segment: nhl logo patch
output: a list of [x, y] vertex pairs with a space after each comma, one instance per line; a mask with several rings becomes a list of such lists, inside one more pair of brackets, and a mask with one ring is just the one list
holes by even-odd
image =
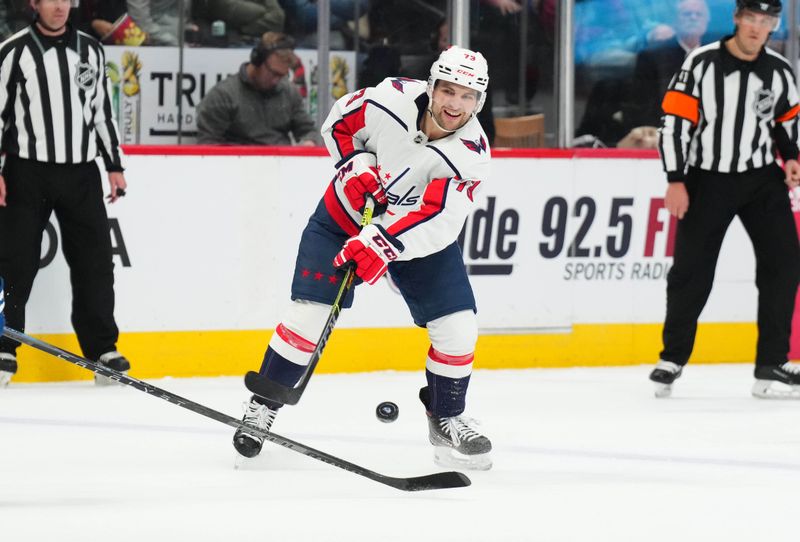
[[770, 117], [774, 108], [775, 96], [774, 92], [771, 89], [760, 89], [756, 90], [753, 108], [756, 114], [759, 119], [765, 119]]
[[91, 90], [95, 85], [97, 78], [97, 70], [92, 65], [87, 62], [78, 62], [75, 67], [76, 71], [75, 82], [79, 87], [85, 91]]

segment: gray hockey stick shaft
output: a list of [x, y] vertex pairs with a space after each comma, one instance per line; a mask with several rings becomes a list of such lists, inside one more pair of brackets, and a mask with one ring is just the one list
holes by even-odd
[[240, 420], [130, 376], [113, 370], [101, 364], [76, 355], [50, 344], [10, 328], [6, 327], [2, 334], [8, 338], [42, 351], [120, 383], [237, 429], [243, 429], [268, 441], [298, 453], [391, 487], [405, 491], [416, 491], [470, 486], [471, 482], [464, 474], [453, 471], [436, 473], [417, 477], [400, 478], [384, 475], [310, 447], [272, 432], [267, 432], [251, 426], [243, 424]]

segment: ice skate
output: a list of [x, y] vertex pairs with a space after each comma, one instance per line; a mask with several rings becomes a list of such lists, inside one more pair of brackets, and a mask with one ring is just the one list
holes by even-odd
[[655, 383], [655, 396], [658, 398], [665, 398], [670, 396], [672, 392], [672, 385], [675, 380], [681, 376], [682, 372], [682, 366], [669, 361], [659, 360], [656, 366], [650, 374], [649, 379]]
[[[128, 360], [117, 351], [113, 351], [103, 354], [97, 361], [99, 363], [111, 369], [120, 373], [127, 374], [130, 369], [130, 364]], [[112, 378], [106, 377], [95, 373], [95, 384], [98, 386], [105, 386], [118, 384], [118, 382]]]
[[17, 363], [15, 355], [8, 353], [0, 353], [0, 387], [4, 387], [8, 385], [12, 377], [17, 371]]
[[756, 380], [752, 388], [752, 396], [765, 399], [800, 399], [800, 366], [790, 362], [786, 362], [781, 365], [769, 366], [756, 366], [754, 373]]
[[[268, 432], [270, 429], [277, 415], [278, 411], [256, 401], [254, 396], [249, 402], [243, 404], [245, 412], [242, 420], [244, 424], [249, 425]], [[234, 447], [238, 453], [237, 457], [236, 468], [239, 468], [242, 464], [241, 458], [251, 459], [259, 455], [262, 449], [264, 438], [251, 434], [246, 431], [241, 429], [237, 429], [233, 438], [233, 443]]]
[[[492, 447], [490, 440], [485, 436], [479, 433], [473, 426], [478, 423], [474, 420], [462, 416], [458, 416], [438, 418], [426, 412], [429, 425], [429, 439], [434, 448], [434, 461], [437, 465], [447, 468], [459, 468], [473, 470], [489, 470], [492, 466], [490, 454]], [[424, 398], [427, 394], [427, 389], [423, 388], [420, 393], [420, 398], [427, 404]]]

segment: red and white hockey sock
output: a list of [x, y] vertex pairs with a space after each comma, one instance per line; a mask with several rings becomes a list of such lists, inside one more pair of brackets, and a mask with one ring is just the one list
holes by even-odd
[[465, 410], [465, 401], [475, 353], [460, 355], [449, 355], [440, 352], [430, 346], [426, 366], [426, 375], [428, 383], [429, 402], [428, 409], [434, 417], [448, 417], [460, 415]]
[[271, 339], [259, 372], [269, 378], [285, 386], [294, 386], [302, 376], [316, 347], [316, 341], [311, 337], [318, 338], [330, 312], [330, 306], [308, 301], [297, 300], [292, 303], [283, 320], [277, 327]]
[[270, 379], [288, 387], [292, 387], [297, 383], [304, 373], [316, 344], [304, 338], [287, 328], [281, 323], [277, 327], [266, 352], [259, 372]]

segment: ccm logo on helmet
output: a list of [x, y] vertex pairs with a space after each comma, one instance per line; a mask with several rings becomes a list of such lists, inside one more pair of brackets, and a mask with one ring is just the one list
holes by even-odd
[[457, 72], [457, 73], [465, 75], [471, 77], [475, 77], [475, 74], [471, 72], [462, 69], [458, 69]]

